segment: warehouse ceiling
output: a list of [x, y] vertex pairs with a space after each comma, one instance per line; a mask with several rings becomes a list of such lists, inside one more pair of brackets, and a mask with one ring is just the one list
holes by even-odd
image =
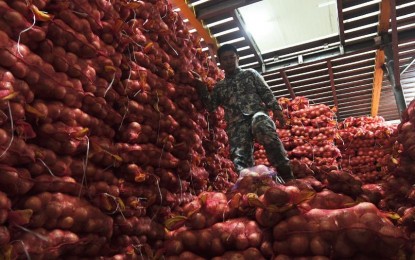
[[[381, 51], [389, 46], [393, 46], [393, 58], [399, 71], [390, 71], [395, 77], [398, 86], [402, 86], [407, 104], [415, 97], [415, 0], [409, 0], [261, 0], [188, 0], [187, 5], [193, 12], [196, 17], [209, 31], [211, 37], [218, 44], [231, 43], [238, 48], [241, 68], [253, 68], [261, 72], [276, 96], [292, 98], [296, 96], [306, 96], [313, 104], [321, 103], [338, 107], [338, 116], [340, 120], [352, 116], [361, 116], [375, 114], [382, 116], [387, 120], [398, 120], [399, 115], [388, 73], [383, 63]], [[381, 91], [380, 95], [375, 95], [374, 86]], [[386, 13], [390, 21], [381, 17]], [[204, 48], [211, 53], [213, 48]], [[182, 0], [171, 0], [174, 4]], [[194, 26], [189, 22], [190, 29]], [[176, 9], [179, 13], [184, 10]]]
[[[338, 34], [338, 24], [336, 4], [335, 1], [327, 2], [322, 2], [322, 0], [293, 0], [289, 1], [283, 0], [264, 0], [239, 8], [238, 10], [244, 23], [245, 23], [247, 32], [251, 34], [254, 41], [257, 45], [259, 50], [262, 54], [286, 48], [291, 46], [313, 41], [320, 38], [327, 38]], [[303, 8], [297, 8], [300, 4]]]

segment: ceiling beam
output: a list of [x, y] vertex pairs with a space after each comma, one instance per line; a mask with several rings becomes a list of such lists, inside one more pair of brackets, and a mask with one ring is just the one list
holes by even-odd
[[[232, 13], [235, 9], [257, 2], [261, 1], [259, 0], [224, 0], [226, 1], [221, 1], [221, 3], [204, 8], [201, 10], [196, 12], [196, 14], [197, 18], [203, 20], [207, 19], [227, 13]], [[181, 0], [176, 0], [179, 1], [183, 1]]]
[[236, 21], [240, 30], [243, 34], [248, 43], [249, 46], [253, 52], [254, 55], [258, 62], [261, 67], [262, 73], [265, 72], [265, 68], [263, 59], [260, 50], [252, 36], [248, 30], [242, 17], [239, 11], [235, 9], [233, 13], [234, 20]]
[[290, 82], [289, 81], [288, 77], [287, 76], [285, 71], [283, 70], [280, 72], [281, 76], [282, 77], [289, 92], [291, 98], [294, 99], [296, 97]]
[[[385, 66], [388, 73], [388, 76], [392, 91], [393, 91], [398, 111], [400, 115], [406, 108], [406, 103], [405, 98], [401, 84], [400, 79], [399, 61], [398, 38], [399, 34], [397, 29], [396, 10], [396, 4], [395, 0], [390, 0], [390, 10], [391, 26], [392, 32], [390, 36], [387, 32], [382, 34], [383, 49], [385, 53]], [[412, 30], [407, 30], [409, 31], [413, 34]]]
[[[379, 107], [381, 96], [383, 80], [384, 73], [383, 68], [385, 61], [385, 53], [382, 49], [378, 49], [376, 52], [374, 69], [373, 76], [372, 96], [371, 107], [371, 116], [378, 116]], [[391, 0], [382, 0], [379, 4], [379, 8], [380, 12], [378, 16], [379, 21], [377, 28], [378, 35], [387, 34], [389, 29], [390, 25], [389, 21], [391, 16], [391, 3], [390, 5]]]
[[338, 114], [338, 110], [339, 106], [337, 97], [336, 90], [334, 82], [334, 78], [332, 66], [331, 61], [327, 61], [328, 72], [329, 74], [330, 80], [330, 84], [332, 92], [334, 104], [335, 105], [337, 110], [336, 109], [336, 114]]
[[343, 9], [343, 5], [342, 0], [337, 0], [337, 12], [338, 16], [339, 30], [339, 35], [341, 47], [345, 45], [345, 37], [344, 28]]
[[373, 116], [377, 116], [378, 114], [380, 100], [382, 85], [384, 72], [382, 66], [384, 65], [385, 61], [385, 55], [383, 50], [379, 49], [378, 49], [376, 53], [375, 65], [374, 69], [373, 84], [371, 107], [371, 115]]
[[[342, 54], [339, 49], [331, 49], [325, 52], [313, 53], [308, 53], [303, 56], [303, 63], [301, 64], [298, 63], [298, 58], [294, 57], [287, 59], [282, 59], [276, 62], [266, 63], [266, 71], [268, 72], [287, 68], [291, 69], [303, 66], [306, 64], [311, 65], [314, 63], [320, 63], [331, 59], [364, 52], [377, 49], [382, 43], [376, 42], [374, 38], [368, 38], [361, 42], [358, 42], [346, 45]], [[415, 40], [415, 36], [412, 30], [407, 30], [398, 32], [399, 43], [403, 43]]]
[[380, 13], [379, 16], [378, 30], [378, 34], [380, 35], [383, 33], [384, 33], [388, 32], [389, 28], [389, 20], [391, 16], [391, 10], [390, 1], [392, 0], [382, 0], [379, 4]]
[[207, 28], [203, 26], [203, 25], [196, 17], [193, 9], [187, 5], [186, 1], [178, 0], [170, 0], [171, 4], [176, 7], [181, 9], [180, 10], [180, 14], [181, 12], [185, 18], [189, 19], [189, 23], [195, 28], [200, 37], [202, 37], [209, 48], [212, 48], [213, 52], [216, 53], [218, 44], [217, 45], [216, 39], [212, 36]]
[[[390, 0], [391, 18], [391, 30], [392, 28], [391, 37], [391, 45], [387, 46], [386, 50], [393, 53], [391, 55], [386, 55], [386, 61], [389, 66], [389, 73], [393, 74], [393, 78], [389, 75], [391, 82], [392, 88], [395, 98], [398, 110], [400, 117], [402, 112], [406, 109], [406, 103], [405, 98], [402, 87], [400, 77], [399, 60], [398, 37], [397, 21], [396, 12], [397, 14], [396, 7], [396, 0]], [[389, 56], [390, 61], [388, 61], [388, 56]]]

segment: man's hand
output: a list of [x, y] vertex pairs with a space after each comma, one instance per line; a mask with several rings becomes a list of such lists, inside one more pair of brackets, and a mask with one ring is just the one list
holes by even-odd
[[279, 120], [277, 121], [279, 122], [281, 127], [284, 127], [286, 123], [285, 119], [283, 115], [283, 112], [280, 110], [275, 110], [274, 112], [273, 110], [273, 115], [274, 121], [275, 121]]

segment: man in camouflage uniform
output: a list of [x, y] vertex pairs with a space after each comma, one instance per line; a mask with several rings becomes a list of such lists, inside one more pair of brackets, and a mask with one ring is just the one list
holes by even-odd
[[244, 70], [239, 67], [239, 57], [236, 48], [232, 45], [222, 45], [218, 50], [218, 56], [221, 67], [225, 72], [225, 79], [218, 82], [210, 94], [198, 73], [193, 73], [196, 81], [195, 84], [200, 97], [209, 111], [214, 111], [219, 105], [224, 108], [227, 125], [226, 131], [229, 139], [231, 158], [238, 172], [245, 168], [254, 166], [254, 159], [253, 155], [254, 147], [254, 139], [259, 143], [263, 145], [266, 151], [268, 159], [272, 165], [276, 167], [280, 176], [286, 181], [294, 178], [292, 172], [287, 154], [280, 139], [279, 139], [274, 121], [268, 116], [267, 111], [272, 110], [274, 116], [283, 126], [285, 123], [281, 108], [269, 87], [260, 74], [255, 69], [248, 69]]

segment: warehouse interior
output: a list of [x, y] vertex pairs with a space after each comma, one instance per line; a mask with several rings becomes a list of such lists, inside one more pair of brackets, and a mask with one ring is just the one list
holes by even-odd
[[[395, 87], [402, 89], [406, 105], [415, 97], [415, 1], [405, 0], [392, 1], [384, 0], [342, 0], [333, 1], [319, 0], [307, 1], [307, 7], [300, 12], [294, 8], [305, 2], [301, 1], [265, 0], [261, 1], [249, 0], [189, 0], [185, 5], [179, 1], [172, 1], [185, 20], [193, 15], [197, 20], [189, 20], [189, 26], [197, 33], [201, 33], [198, 23], [207, 31], [200, 34], [210, 38], [205, 47], [214, 50], [214, 44], [233, 43], [240, 51], [240, 64], [242, 68], [253, 68], [261, 72], [276, 96], [292, 98], [296, 96], [305, 96], [313, 102], [338, 107], [338, 119], [342, 120], [350, 116], [377, 115], [384, 117], [387, 121], [399, 120], [399, 113], [386, 67], [382, 64], [385, 60], [385, 50], [389, 47], [394, 50], [388, 59], [397, 64], [393, 73], [397, 83]], [[258, 24], [251, 25], [251, 20]], [[271, 12], [263, 14], [267, 9]]]
[[[0, 260], [28, 259], [171, 260], [320, 260], [371, 259], [394, 260], [415, 259], [415, 0], [0, 0]], [[232, 48], [221, 56], [222, 69], [215, 54], [224, 43], [232, 43], [239, 51], [239, 60]]]

